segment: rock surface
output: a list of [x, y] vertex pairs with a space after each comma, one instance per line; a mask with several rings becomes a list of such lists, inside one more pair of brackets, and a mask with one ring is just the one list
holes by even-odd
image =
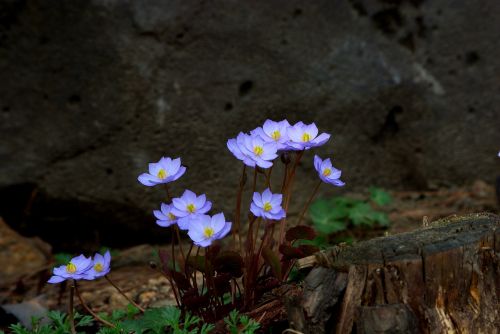
[[[177, 194], [187, 187], [196, 192], [207, 192], [217, 211], [231, 208], [240, 169], [224, 145], [227, 139], [261, 124], [265, 118], [314, 121], [325, 131], [334, 134], [330, 143], [316, 152], [322, 155], [333, 155], [351, 189], [373, 185], [407, 188], [425, 188], [432, 185], [460, 184], [482, 177], [494, 178], [499, 163], [496, 155], [500, 141], [499, 46], [493, 42], [500, 39], [500, 2], [398, 0], [394, 1], [236, 1], [172, 0], [118, 1], [114, 0], [42, 1], [8, 0], [0, 3], [0, 161], [9, 162], [0, 164], [0, 213], [30, 233], [41, 233], [49, 242], [65, 239], [67, 248], [91, 237], [112, 246], [123, 242], [117, 233], [132, 232], [137, 242], [165, 238], [169, 235], [155, 226], [150, 212], [164, 198], [160, 190], [141, 187], [135, 179], [152, 162], [164, 155], [181, 157], [190, 170], [171, 190]], [[312, 166], [312, 153], [307, 154], [299, 172], [304, 190], [311, 188], [315, 179]], [[27, 203], [36, 188], [37, 194], [28, 220], [14, 203]], [[70, 226], [74, 231], [63, 238], [58, 232]], [[293, 199], [307, 197], [309, 189]]]
[[23, 237], [14, 231], [0, 218], [0, 281], [3, 285], [9, 282], [14, 283], [17, 279], [27, 275], [34, 274], [47, 266], [50, 253], [50, 246], [38, 239], [31, 239]]

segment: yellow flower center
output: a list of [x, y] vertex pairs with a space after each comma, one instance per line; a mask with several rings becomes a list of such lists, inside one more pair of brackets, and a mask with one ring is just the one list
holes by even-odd
[[214, 231], [213, 228], [209, 227], [205, 227], [203, 233], [206, 238], [209, 238], [213, 236], [214, 235]]
[[322, 174], [324, 174], [322, 175], [326, 177], [330, 175], [331, 175], [332, 172], [330, 168], [325, 168]]
[[194, 204], [190, 203], [191, 204], [188, 204], [186, 208], [188, 212], [193, 213], [195, 212], [196, 208]]
[[255, 146], [253, 150], [253, 153], [254, 151], [255, 155], [260, 156], [263, 154], [263, 150], [264, 151], [262, 146]]
[[311, 137], [310, 139], [310, 134], [308, 133], [304, 133], [302, 136], [302, 140], [303, 142], [307, 142], [310, 141]]
[[97, 272], [102, 272], [103, 270], [103, 265], [100, 263], [96, 263], [94, 266], [94, 270]]
[[71, 274], [75, 273], [77, 269], [77, 268], [74, 264], [70, 262], [71, 263], [68, 263], [66, 267], [66, 271]]
[[273, 140], [278, 141], [281, 137], [280, 131], [278, 130], [277, 130], [273, 132], [271, 137], [272, 137]]
[[268, 211], [272, 210], [272, 205], [268, 202], [266, 202], [263, 207], [264, 211], [268, 212]]
[[164, 169], [160, 169], [157, 174], [157, 177], [160, 179], [165, 179], [167, 177], [167, 173]]
[[175, 220], [176, 218], [176, 216], [171, 213], [168, 213], [168, 218], [171, 220]]

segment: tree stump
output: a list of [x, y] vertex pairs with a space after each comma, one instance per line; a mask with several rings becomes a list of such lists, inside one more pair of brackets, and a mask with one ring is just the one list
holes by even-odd
[[[500, 333], [500, 217], [492, 214], [474, 214], [465, 216], [455, 216], [424, 225], [420, 230], [361, 242], [351, 247], [337, 247], [315, 255], [313, 259], [316, 264], [305, 280], [302, 296], [288, 300], [286, 304], [291, 328], [303, 333], [456, 333]], [[303, 259], [298, 265], [306, 265], [312, 259]]]

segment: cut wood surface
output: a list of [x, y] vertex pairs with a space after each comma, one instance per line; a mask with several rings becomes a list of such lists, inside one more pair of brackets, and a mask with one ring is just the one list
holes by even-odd
[[304, 265], [316, 264], [305, 281], [302, 297], [287, 306], [291, 328], [303, 333], [475, 333], [500, 333], [500, 216], [483, 213], [460, 216], [454, 216], [427, 224], [420, 230], [370, 240], [350, 246], [336, 247], [300, 262]]

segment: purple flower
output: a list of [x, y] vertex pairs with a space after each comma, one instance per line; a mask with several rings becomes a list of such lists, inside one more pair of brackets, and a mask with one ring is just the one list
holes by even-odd
[[189, 190], [186, 190], [180, 198], [174, 198], [170, 211], [174, 216], [178, 217], [177, 223], [180, 229], [184, 230], [188, 230], [190, 225], [191, 220], [198, 215], [207, 213], [212, 207], [212, 203], [206, 200], [206, 195], [202, 195], [198, 196], [193, 192]]
[[147, 186], [153, 186], [159, 184], [165, 184], [176, 180], [182, 176], [186, 172], [186, 167], [181, 166], [181, 158], [174, 159], [163, 157], [156, 163], [149, 163], [149, 173], [145, 173], [141, 174], [138, 178], [139, 182]]
[[322, 160], [319, 156], [315, 155], [314, 160], [314, 166], [317, 171], [319, 176], [321, 180], [327, 183], [340, 187], [346, 184], [340, 180], [341, 171], [333, 167], [330, 158]]
[[234, 154], [236, 158], [242, 161], [249, 167], [255, 167], [256, 165], [262, 168], [269, 168], [274, 164], [270, 161], [275, 159], [278, 155], [276, 154], [278, 147], [275, 142], [267, 142], [265, 141], [257, 135], [251, 135], [240, 133], [236, 139], [229, 139], [227, 143], [228, 149]]
[[299, 122], [294, 125], [288, 128], [288, 132], [289, 140], [287, 144], [289, 149], [294, 150], [307, 150], [311, 148], [323, 145], [330, 137], [330, 135], [326, 133], [323, 133], [318, 136], [318, 129], [314, 122], [308, 125], [301, 122]]
[[251, 204], [250, 209], [253, 214], [258, 217], [262, 217], [266, 219], [274, 220], [278, 220], [283, 218], [287, 215], [281, 206], [282, 200], [282, 194], [272, 194], [269, 188], [260, 195], [257, 191], [253, 195], [253, 201]]
[[288, 129], [290, 126], [289, 121], [285, 120], [278, 122], [270, 120], [266, 120], [262, 127], [259, 127], [251, 131], [251, 135], [257, 135], [265, 141], [268, 142], [276, 142], [278, 150], [283, 150], [287, 148], [286, 144], [289, 139], [288, 134]]
[[213, 241], [220, 239], [226, 236], [229, 232], [231, 228], [231, 222], [226, 222], [223, 213], [217, 214], [212, 216], [206, 215], [199, 215], [193, 219], [193, 223], [190, 225], [188, 233], [194, 244], [201, 247], [206, 247], [211, 245]]
[[86, 276], [86, 272], [92, 267], [93, 263], [90, 257], [86, 258], [84, 255], [80, 255], [80, 256], [72, 258], [68, 264], [57, 267], [53, 269], [53, 275], [48, 281], [48, 283], [59, 283], [64, 281], [68, 279], [73, 279], [77, 280], [82, 279], [93, 279]]
[[176, 223], [177, 223], [177, 217], [171, 212], [174, 205], [170, 205], [163, 203], [162, 202], [160, 210], [154, 210], [153, 213], [154, 215], [157, 219], [156, 224], [162, 227], [168, 227]]
[[111, 256], [109, 250], [104, 254], [104, 256], [98, 253], [96, 253], [94, 257], [92, 266], [90, 268], [86, 273], [87, 277], [89, 278], [86, 279], [93, 279], [97, 278], [102, 277], [108, 274], [110, 270], [110, 266]]

